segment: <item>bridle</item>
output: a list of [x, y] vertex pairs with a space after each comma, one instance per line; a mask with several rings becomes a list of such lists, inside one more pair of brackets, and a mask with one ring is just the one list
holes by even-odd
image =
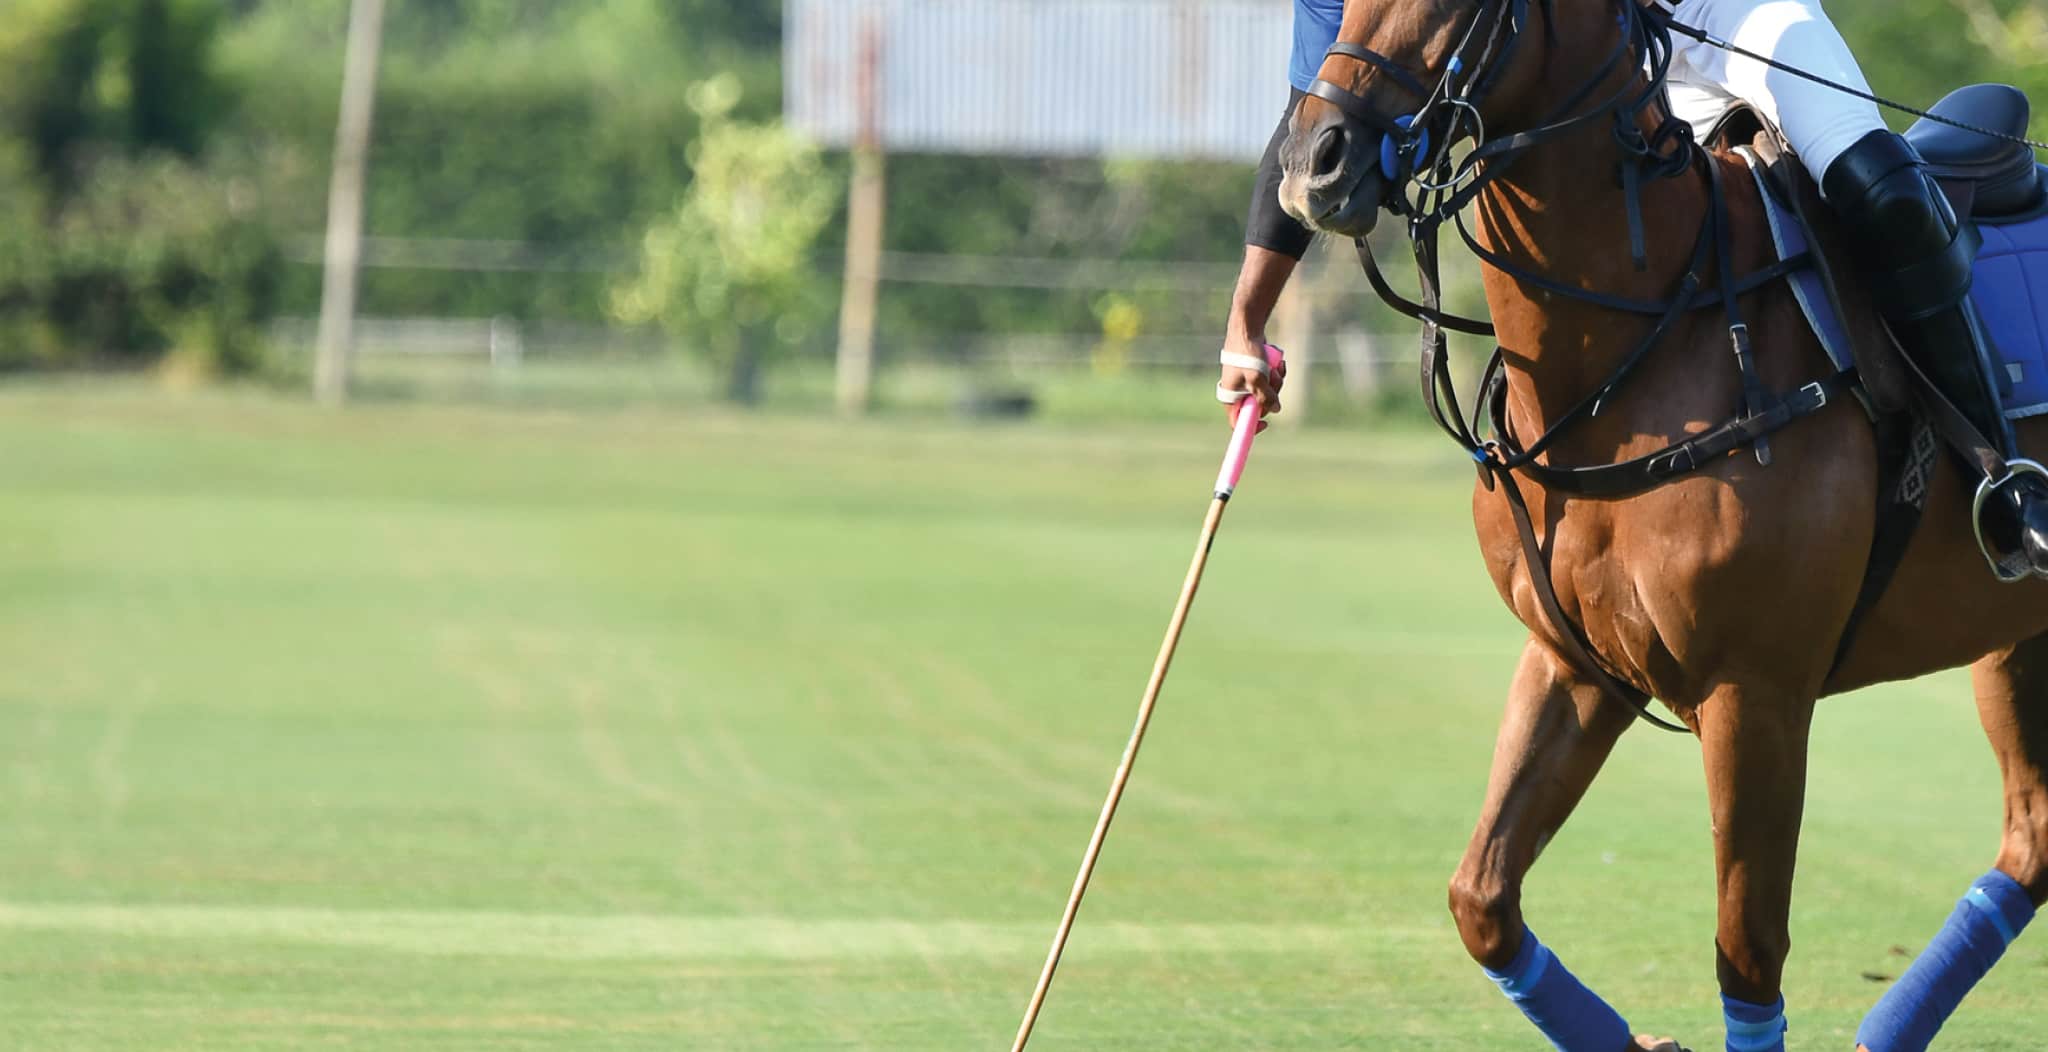
[[[1319, 77], [1306, 93], [1338, 107], [1345, 115], [1382, 133], [1381, 172], [1387, 183], [1385, 207], [1435, 227], [1451, 220], [1519, 156], [1608, 116], [1625, 152], [1649, 165], [1624, 166], [1658, 178], [1676, 177], [1692, 167], [1695, 157], [1688, 124], [1667, 116], [1651, 136], [1642, 135], [1636, 118], [1659, 100], [1673, 55], [1668, 19], [1660, 8], [1639, 6], [1634, 0], [1616, 0], [1620, 35], [1596, 71], [1532, 129], [1488, 139], [1480, 109], [1509, 68], [1530, 25], [1532, 8], [1542, 13], [1546, 35], [1555, 43], [1555, 0], [1480, 0], [1432, 87], [1388, 57], [1361, 45], [1338, 40], [1325, 54], [1357, 60], [1422, 100], [1413, 113], [1389, 117], [1358, 93]], [[1586, 101], [1622, 68], [1648, 70], [1649, 86], [1636, 92], [1632, 76], [1607, 97], [1589, 106]], [[1632, 255], [1640, 269], [1645, 265], [1639, 193], [1630, 189]], [[1453, 159], [1449, 146], [1468, 136], [1476, 145], [1464, 158]]]
[[[1642, 719], [1667, 731], [1690, 732], [1649, 712], [1649, 697], [1608, 671], [1559, 601], [1517, 474], [1565, 495], [1615, 499], [1646, 492], [1749, 447], [1766, 466], [1771, 462], [1767, 436], [1823, 409], [1861, 382], [1851, 369], [1784, 394], [1768, 392], [1759, 378], [1738, 299], [1811, 264], [1810, 254], [1797, 255], [1743, 276], [1734, 271], [1729, 211], [1719, 168], [1693, 139], [1691, 126], [1664, 112], [1648, 135], [1640, 118], [1658, 104], [1673, 55], [1669, 16], [1661, 8], [1616, 0], [1618, 41], [1592, 75], [1531, 129], [1487, 138], [1479, 108], [1509, 66], [1530, 24], [1531, 0], [1479, 0], [1432, 88], [1390, 58], [1357, 44], [1339, 41], [1327, 53], [1363, 63], [1423, 101], [1409, 115], [1389, 116], [1352, 90], [1319, 78], [1307, 92], [1384, 135], [1380, 159], [1387, 210], [1405, 217], [1421, 284], [1418, 300], [1405, 299], [1385, 281], [1364, 238], [1354, 239], [1361, 266], [1381, 300], [1422, 324], [1422, 382], [1429, 415], [1474, 459], [1485, 487], [1505, 493], [1538, 601], [1571, 660]], [[1520, 157], [1606, 117], [1613, 121], [1633, 259], [1638, 272], [1649, 268], [1641, 190], [1646, 180], [1675, 178], [1704, 170], [1711, 200], [1683, 277], [1668, 300], [1644, 301], [1592, 292], [1528, 270], [1480, 244], [1461, 212]], [[1492, 338], [1493, 325], [1442, 311], [1438, 234], [1449, 223], [1483, 263], [1553, 295], [1657, 320], [1651, 330], [1607, 379], [1525, 445], [1514, 436], [1507, 417], [1505, 351], [1496, 346], [1468, 418], [1449, 371], [1448, 330]], [[1540, 459], [1571, 427], [1596, 414], [1681, 319], [1693, 311], [1720, 305], [1741, 379], [1742, 401], [1731, 418], [1655, 453], [1621, 463], [1575, 468], [1555, 466]], [[1536, 0], [1549, 38], [1555, 42], [1555, 0]], [[1620, 87], [1591, 104], [1596, 92], [1625, 68]], [[1468, 136], [1474, 144], [1462, 158], [1453, 159], [1450, 146]], [[1648, 71], [1648, 86], [1639, 89], [1633, 70]], [[1836, 662], [1847, 649], [1847, 629]]]
[[[1484, 125], [1477, 105], [1491, 92], [1512, 56], [1528, 18], [1530, 0], [1481, 0], [1445, 63], [1434, 87], [1425, 86], [1421, 79], [1388, 57], [1366, 47], [1339, 40], [1325, 54], [1353, 59], [1381, 74], [1421, 101], [1415, 112], [1389, 118], [1356, 92], [1319, 77], [1306, 92], [1337, 107], [1346, 114], [1383, 134], [1379, 165], [1389, 188], [1388, 206], [1398, 214], [1406, 212], [1398, 189], [1431, 166], [1431, 143], [1447, 146], [1465, 133], [1468, 121], [1474, 138], [1484, 139]], [[1540, 0], [1547, 16], [1555, 0]], [[1481, 25], [1492, 27], [1482, 36]], [[1446, 148], [1439, 162], [1449, 158]]]

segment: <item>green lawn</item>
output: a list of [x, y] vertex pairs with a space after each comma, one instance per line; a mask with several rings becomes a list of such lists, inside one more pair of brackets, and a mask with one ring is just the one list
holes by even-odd
[[[904, 421], [853, 426], [789, 417], [552, 414], [381, 407], [331, 415], [261, 396], [33, 386], [0, 394], [0, 1049], [418, 1049], [961, 1050], [1006, 1048], [1116, 758], [1208, 497], [1221, 427], [976, 429]], [[1482, 574], [1468, 531], [1469, 468], [1425, 435], [1269, 433], [1231, 519], [1034, 1049], [1531, 1049], [1538, 1042], [1461, 952], [1442, 890], [1469, 831], [1519, 634]], [[1860, 1015], [1926, 938], [1994, 852], [2000, 820], [1996, 777], [1958, 676], [1832, 702], [1822, 713], [1789, 980], [1794, 1049], [1844, 1049]], [[1694, 746], [1634, 732], [1531, 883], [1528, 912], [1544, 938], [1636, 1023], [1717, 1050], [1709, 841]], [[1950, 1027], [1947, 1049], [2037, 1049], [2047, 1016], [2048, 938], [2022, 942]]]

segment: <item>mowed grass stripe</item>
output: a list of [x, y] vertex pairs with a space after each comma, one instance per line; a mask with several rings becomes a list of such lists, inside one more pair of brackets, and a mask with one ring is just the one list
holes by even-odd
[[[956, 1052], [1008, 1042], [1111, 773], [1208, 499], [1220, 428], [968, 427], [893, 419], [854, 424], [715, 412], [602, 416], [362, 407], [336, 415], [265, 396], [162, 396], [85, 386], [0, 391], [0, 739], [0, 1049], [126, 1052], [320, 1047], [631, 1052]], [[1521, 633], [1481, 566], [1470, 527], [1471, 469], [1431, 436], [1310, 431], [1275, 435], [1240, 491], [1040, 1034], [1045, 1052], [1529, 1049], [1534, 1035], [1467, 957], [1443, 906], [1477, 810]], [[1818, 720], [1787, 987], [1798, 1048], [1849, 1048], [1857, 1021], [1942, 918], [1997, 845], [2002, 801], [1963, 675], [1829, 702]], [[1528, 884], [1531, 925], [1638, 1026], [1716, 1048], [1712, 840], [1695, 744], [1632, 732]], [[2027, 937], [1949, 1025], [1944, 1048], [2037, 1050], [2048, 945]]]
[[[282, 941], [408, 954], [586, 960], [716, 961], [729, 960], [829, 961], [883, 958], [1012, 958], [1043, 954], [1051, 925], [770, 917], [594, 916], [476, 911], [388, 911], [159, 905], [155, 906], [0, 902], [0, 930], [111, 935], [124, 937]], [[1141, 924], [1108, 921], [1088, 924], [1073, 944], [1075, 956], [1246, 953], [1340, 953], [1370, 943], [1441, 938], [1440, 928], [1281, 924]]]

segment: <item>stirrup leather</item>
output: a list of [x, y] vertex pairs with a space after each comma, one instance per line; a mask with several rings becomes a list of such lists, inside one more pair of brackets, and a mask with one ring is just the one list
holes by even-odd
[[1978, 486], [1972, 508], [1972, 526], [1981, 551], [1999, 581], [2006, 584], [2019, 583], [2035, 574], [2024, 548], [2002, 556], [1996, 552], [1986, 535], [1984, 520], [1985, 509], [1992, 496], [2006, 486], [2015, 483], [2022, 476], [2031, 475], [2048, 484], [2048, 467], [2030, 459], [2017, 458], [2007, 461], [2008, 474], [1996, 480], [1987, 476]]

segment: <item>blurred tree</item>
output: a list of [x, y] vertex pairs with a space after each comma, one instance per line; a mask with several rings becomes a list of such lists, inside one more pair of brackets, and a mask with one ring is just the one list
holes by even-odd
[[8, 59], [0, 69], [0, 119], [31, 144], [47, 187], [61, 195], [76, 189], [81, 167], [90, 164], [90, 154], [110, 148], [131, 154], [158, 149], [193, 158], [203, 149], [208, 131], [224, 116], [230, 99], [211, 69], [212, 44], [220, 24], [219, 6], [207, 0], [20, 0], [0, 31], [0, 53]]
[[[732, 72], [746, 88], [734, 117], [763, 120], [777, 113], [780, 5], [645, 0], [423, 0], [390, 7], [368, 207], [368, 230], [373, 236], [518, 241], [533, 245], [544, 270], [521, 273], [381, 269], [365, 275], [364, 310], [372, 314], [603, 319], [610, 278], [592, 270], [615, 260], [674, 202], [690, 180], [684, 150], [697, 137], [699, 120], [683, 96], [714, 69]], [[331, 147], [346, 4], [332, 0], [237, 0], [241, 14], [224, 43], [224, 66], [250, 90], [240, 121], [242, 134], [291, 152], [317, 173]], [[303, 220], [295, 235], [315, 231], [325, 185], [309, 180], [290, 189]], [[290, 273], [287, 309], [309, 312], [317, 301], [317, 271], [303, 266]]]
[[[560, 265], [539, 274], [380, 270], [367, 275], [365, 308], [369, 313], [598, 319], [606, 316], [615, 280], [594, 271], [623, 256], [658, 218], [668, 218], [694, 177], [685, 152], [702, 132], [686, 91], [715, 71], [731, 73], [745, 86], [731, 119], [762, 122], [779, 111], [781, 3], [769, 0], [412, 0], [392, 7], [370, 210], [371, 233], [387, 236], [523, 241]], [[904, 154], [891, 157], [887, 245], [900, 252], [1227, 263], [1237, 258], [1250, 171], [1240, 164], [1176, 164]], [[317, 233], [334, 118], [346, 0], [218, 0], [229, 19], [219, 64], [241, 97], [232, 135], [264, 147], [287, 235]], [[2032, 90], [2048, 114], [2048, 77], [2039, 0], [1893, 0], [1830, 6], [1880, 92], [1922, 104], [1969, 80], [2005, 78]], [[896, 283], [885, 287], [880, 310], [883, 346], [949, 349], [965, 334], [1020, 332], [1085, 334], [1098, 331], [1097, 289], [1016, 289]], [[1220, 284], [1213, 295], [1122, 289], [1145, 318], [1145, 337], [1203, 332], [1219, 326], [1228, 291]], [[10, 18], [0, 26], [0, 51], [36, 68], [62, 67], [72, 53], [64, 37], [32, 51], [4, 47], [48, 10], [104, 8], [116, 0], [8, 0]], [[835, 215], [818, 235], [810, 281], [829, 293], [843, 221]], [[52, 127], [68, 127], [99, 104], [91, 91], [69, 91], [47, 99]], [[315, 268], [295, 266], [287, 274], [286, 308], [309, 313], [318, 298]], [[1284, 93], [1284, 55], [1274, 55], [1271, 91], [1276, 115]], [[0, 85], [13, 83], [23, 71], [0, 63]], [[1375, 314], [1368, 326], [1406, 328], [1391, 316]]]
[[243, 368], [254, 360], [256, 325], [267, 312], [277, 252], [249, 181], [208, 155], [213, 133], [230, 114], [233, 95], [213, 71], [213, 47], [223, 12], [214, 0], [17, 0], [0, 26], [0, 226], [0, 365], [147, 358], [177, 346], [208, 367]]
[[690, 100], [705, 130], [691, 152], [692, 183], [678, 205], [649, 229], [643, 239], [637, 274], [614, 289], [611, 309], [620, 320], [634, 324], [658, 324], [683, 346], [698, 345], [727, 376], [727, 395], [735, 401], [753, 401], [762, 364], [778, 350], [801, 343], [823, 322], [828, 308], [810, 275], [817, 238], [835, 209], [836, 187], [816, 150], [794, 139], [777, 125], [734, 122], [729, 116], [742, 96], [738, 78], [722, 74], [692, 88]]

